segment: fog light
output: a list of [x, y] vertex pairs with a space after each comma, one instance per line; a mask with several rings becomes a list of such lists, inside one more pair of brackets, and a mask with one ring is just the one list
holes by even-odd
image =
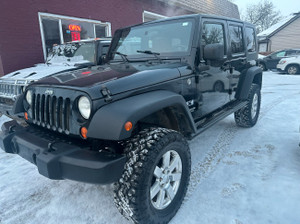
[[132, 129], [133, 125], [130, 121], [129, 121], [125, 123], [124, 127], [126, 131], [130, 131]]
[[85, 139], [87, 139], [87, 131], [88, 133], [87, 128], [83, 127], [82, 127], [80, 130], [81, 136]]

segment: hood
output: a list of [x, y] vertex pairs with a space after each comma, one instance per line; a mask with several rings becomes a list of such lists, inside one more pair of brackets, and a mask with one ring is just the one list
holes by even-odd
[[61, 72], [68, 70], [71, 70], [77, 68], [74, 66], [65, 65], [59, 64], [61, 65], [53, 64], [48, 64], [50, 65], [44, 64], [38, 64], [33, 67], [23, 69], [10, 73], [6, 75], [1, 78], [3, 80], [7, 79], [12, 80], [38, 80], [45, 77]]
[[[100, 66], [96, 66], [89, 69], [85, 69], [62, 73], [40, 80], [33, 85], [50, 85], [69, 86], [83, 88], [88, 92], [97, 92], [99, 97], [99, 92], [102, 87], [107, 87], [112, 95], [131, 90], [147, 86], [174, 79], [180, 77], [180, 73], [178, 68], [183, 66], [187, 67], [187, 64], [178, 63], [169, 63], [153, 65], [148, 65], [144, 63], [123, 63]], [[98, 91], [91, 91], [96, 88]]]

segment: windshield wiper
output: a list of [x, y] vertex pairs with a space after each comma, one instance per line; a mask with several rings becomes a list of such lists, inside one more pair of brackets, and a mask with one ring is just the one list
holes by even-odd
[[130, 61], [127, 59], [127, 55], [117, 51], [112, 53], [119, 55], [120, 55], [123, 60], [123, 61], [128, 62]]
[[157, 52], [153, 52], [149, 50], [143, 50], [145, 51], [141, 50], [137, 50], [138, 53], [142, 53], [147, 54], [154, 55], [159, 62], [162, 63], [162, 61], [160, 57], [157, 55], [159, 55], [161, 54]]
[[84, 67], [90, 67], [94, 65], [94, 63], [92, 62], [84, 62], [82, 63], [77, 63], [73, 65], [76, 67], [81, 67], [79, 68]]

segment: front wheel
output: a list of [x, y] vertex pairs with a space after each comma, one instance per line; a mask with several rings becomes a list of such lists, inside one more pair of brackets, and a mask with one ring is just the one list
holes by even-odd
[[247, 105], [234, 113], [235, 121], [238, 126], [245, 127], [251, 127], [255, 125], [258, 119], [260, 109], [261, 99], [261, 94], [259, 85], [255, 84], [252, 84], [250, 88], [247, 101]]
[[166, 223], [170, 221], [181, 205], [187, 190], [190, 175], [191, 165], [190, 151], [187, 143], [183, 136], [179, 133], [172, 130], [161, 128], [150, 128], [142, 131], [131, 139], [127, 145], [125, 151], [127, 155], [127, 160], [123, 174], [120, 180], [114, 185], [114, 198], [116, 207], [118, 208], [122, 215], [136, 223]]

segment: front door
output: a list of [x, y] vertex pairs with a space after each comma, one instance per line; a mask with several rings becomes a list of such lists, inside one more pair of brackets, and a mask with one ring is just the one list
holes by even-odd
[[[202, 117], [226, 104], [230, 101], [229, 95], [230, 81], [230, 77], [228, 71], [223, 65], [226, 60], [226, 56], [227, 52], [226, 47], [226, 25], [223, 21], [215, 20], [202, 20], [202, 27], [201, 42], [200, 46], [202, 54], [201, 56], [199, 68], [199, 73], [197, 74], [199, 78], [197, 89], [200, 96], [200, 100], [199, 115]], [[203, 50], [205, 45], [217, 43], [224, 45], [224, 59], [219, 61], [205, 61], [203, 58]], [[201, 70], [201, 67], [206, 68]]]

